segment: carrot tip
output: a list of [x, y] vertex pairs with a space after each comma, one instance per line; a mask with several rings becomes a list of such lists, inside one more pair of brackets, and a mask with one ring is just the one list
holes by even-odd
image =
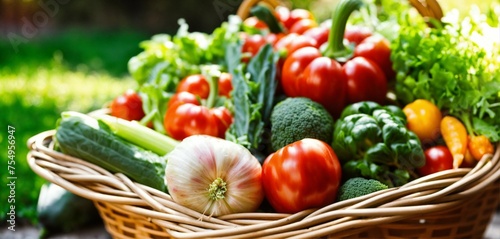
[[462, 154], [457, 154], [453, 156], [453, 168], [456, 169], [460, 167], [464, 159], [464, 155]]

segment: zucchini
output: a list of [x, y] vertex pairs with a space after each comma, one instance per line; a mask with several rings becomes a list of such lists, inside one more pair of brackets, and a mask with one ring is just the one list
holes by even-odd
[[85, 114], [74, 112], [63, 112], [59, 121], [55, 136], [55, 141], [63, 153], [82, 159], [99, 166], [113, 173], [122, 173], [130, 178], [134, 181], [162, 191], [166, 191], [164, 179], [164, 175], [166, 163], [166, 159], [148, 150], [142, 148], [126, 141], [114, 134], [112, 132], [106, 124]]

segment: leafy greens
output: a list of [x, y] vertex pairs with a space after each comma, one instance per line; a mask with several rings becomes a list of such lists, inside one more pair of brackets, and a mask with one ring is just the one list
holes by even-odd
[[166, 104], [175, 91], [178, 84], [182, 78], [192, 74], [201, 73], [201, 69], [206, 65], [219, 65], [225, 68], [225, 50], [230, 43], [238, 41], [241, 24], [241, 19], [236, 16], [231, 16], [228, 21], [224, 23], [210, 34], [198, 32], [188, 32], [188, 26], [183, 19], [179, 20], [180, 27], [175, 35], [161, 34], [155, 35], [149, 40], [141, 42], [140, 46], [144, 49], [141, 53], [131, 58], [128, 63], [129, 72], [138, 84], [138, 90], [143, 100], [143, 106], [148, 120], [152, 119], [156, 131], [165, 132], [163, 125], [163, 116], [166, 111]]
[[423, 20], [408, 19], [401, 21], [399, 35], [392, 44], [392, 55], [393, 67], [397, 73], [395, 92], [398, 98], [404, 105], [420, 98], [430, 100], [443, 110], [461, 119], [466, 126], [470, 134], [484, 134], [493, 142], [500, 141], [500, 74], [497, 68], [500, 62], [499, 39], [494, 40], [487, 34], [496, 30], [487, 24], [485, 18], [476, 10], [471, 11], [470, 15], [461, 20], [457, 12], [451, 11], [442, 20], [442, 24], [431, 29]]

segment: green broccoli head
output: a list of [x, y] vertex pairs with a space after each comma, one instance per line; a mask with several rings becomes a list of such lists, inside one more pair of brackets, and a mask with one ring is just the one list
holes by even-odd
[[361, 177], [355, 177], [349, 179], [339, 188], [338, 195], [338, 200], [340, 201], [349, 199], [365, 195], [381, 190], [387, 189], [388, 186], [374, 179], [368, 179]]
[[271, 144], [273, 149], [277, 150], [293, 142], [306, 138], [312, 138], [324, 141], [330, 145], [332, 142], [334, 121], [332, 117], [322, 105], [307, 98], [303, 97], [297, 97], [293, 98], [288, 98], [278, 103], [273, 109], [270, 120], [271, 122]]

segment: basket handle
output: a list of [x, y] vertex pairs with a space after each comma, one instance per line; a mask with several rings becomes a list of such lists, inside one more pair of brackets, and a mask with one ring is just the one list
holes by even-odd
[[440, 20], [443, 16], [443, 12], [441, 7], [437, 0], [409, 0], [411, 5], [425, 18], [433, 18], [437, 20]]
[[[443, 12], [441, 7], [437, 0], [409, 0], [410, 4], [419, 12], [419, 14], [425, 18], [433, 18], [439, 20], [443, 17]], [[273, 8], [278, 6], [283, 5], [283, 1], [277, 0], [244, 0], [241, 4], [238, 9], [237, 14], [241, 19], [246, 19], [250, 15], [250, 11], [252, 7], [259, 3], [263, 3], [267, 4]]]

